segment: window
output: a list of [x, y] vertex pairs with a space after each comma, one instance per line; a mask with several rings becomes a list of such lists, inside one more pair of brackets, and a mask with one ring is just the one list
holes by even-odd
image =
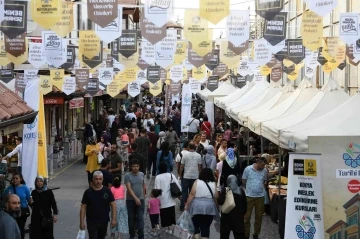
[[339, 231], [337, 235], [337, 239], [342, 239], [341, 231]]
[[[359, 224], [358, 223], [358, 215], [356, 214], [354, 214], [348, 217], [348, 226], [355, 225]], [[352, 239], [351, 237], [350, 239]]]

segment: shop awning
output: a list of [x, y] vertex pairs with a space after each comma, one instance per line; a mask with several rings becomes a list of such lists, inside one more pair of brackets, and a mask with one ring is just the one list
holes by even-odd
[[73, 109], [82, 108], [84, 107], [84, 98], [80, 97], [78, 98], [73, 98], [73, 99], [69, 101], [69, 109]]

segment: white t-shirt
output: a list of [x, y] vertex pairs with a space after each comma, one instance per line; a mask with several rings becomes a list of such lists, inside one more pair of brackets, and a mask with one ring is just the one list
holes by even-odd
[[[180, 163], [181, 159], [180, 154], [178, 154], [175, 159], [176, 164], [177, 163]], [[186, 150], [182, 150], [181, 153], [183, 157], [185, 155], [190, 152]]]
[[129, 113], [125, 116], [125, 120], [130, 121], [133, 119], [131, 118], [135, 118], [135, 121], [137, 119], [136, 115], [133, 113]]
[[110, 129], [115, 118], [115, 115], [108, 115], [109, 127]]
[[196, 188], [196, 192], [195, 197], [208, 198], [212, 199], [214, 195], [215, 198], [215, 192], [216, 186], [215, 182], [209, 182], [208, 184], [211, 190], [212, 190], [213, 196], [211, 194], [209, 189], [205, 183], [204, 181], [197, 179], [199, 180], [196, 180], [197, 183]]
[[[146, 129], [149, 133], [150, 129], [151, 124], [152, 125], [154, 125], [154, 120], [150, 118], [151, 119], [145, 119], [143, 122], [143, 127], [146, 128]], [[150, 124], [150, 125], [149, 127], [148, 125], [148, 121]]]
[[[175, 175], [170, 173], [164, 173], [156, 176], [155, 181], [154, 188], [157, 189], [161, 189], [162, 191], [162, 195], [158, 198], [160, 198], [161, 205], [161, 209], [171, 207], [176, 205], [176, 203], [175, 199], [171, 195], [170, 188], [170, 184], [171, 182], [175, 182], [181, 190], [181, 187]], [[171, 178], [172, 175], [172, 180]]]
[[203, 145], [206, 150], [207, 146], [209, 146], [209, 140], [207, 140], [204, 142], [199, 141], [201, 142], [199, 143]]
[[155, 113], [158, 115], [163, 115], [163, 108], [161, 107], [156, 106], [155, 109]]
[[198, 128], [200, 123], [198, 119], [190, 118], [188, 122], [189, 126], [189, 132], [192, 133], [196, 133], [198, 132]]

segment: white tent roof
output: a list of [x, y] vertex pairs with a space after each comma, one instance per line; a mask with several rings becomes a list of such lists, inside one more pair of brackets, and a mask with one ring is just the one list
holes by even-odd
[[313, 98], [319, 91], [309, 80], [303, 79], [298, 87], [286, 100], [279, 104], [275, 106], [270, 110], [266, 112], [261, 113], [261, 114], [249, 117], [248, 126], [249, 124], [249, 129], [259, 135], [262, 135], [261, 127], [263, 122], [275, 119], [281, 117], [285, 117], [293, 113], [299, 109], [305, 104]]
[[292, 84], [293, 83], [289, 81], [281, 90], [281, 91], [274, 95], [269, 94], [264, 98], [262, 102], [258, 104], [259, 105], [255, 107], [246, 111], [240, 112], [238, 115], [238, 119], [240, 123], [244, 126], [248, 127], [248, 123], [249, 117], [257, 115], [268, 111], [272, 108], [284, 101], [294, 92], [294, 88]]
[[271, 85], [265, 80], [263, 80], [259, 82], [255, 82], [255, 86], [250, 89], [249, 91], [236, 101], [230, 104], [226, 108], [226, 112], [230, 117], [234, 119], [237, 117], [237, 113], [239, 112], [242, 107], [255, 100], [258, 96], [263, 95], [264, 95], [266, 90], [269, 89], [269, 85]]
[[235, 101], [241, 97], [253, 87], [254, 87], [255, 84], [252, 80], [251, 82], [247, 82], [245, 86], [242, 87], [238, 93], [239, 94], [231, 94], [231, 97], [230, 97], [226, 99], [220, 99], [219, 102], [218, 106], [223, 109], [225, 110], [228, 104]]
[[277, 144], [284, 148], [288, 148], [289, 139], [281, 135], [281, 130], [298, 124], [302, 122], [309, 122], [307, 121], [325, 114], [329, 112], [335, 108], [343, 103], [351, 97], [344, 92], [335, 80], [330, 79], [314, 97], [294, 113], [287, 116], [264, 122], [263, 122], [261, 126], [262, 136]]
[[214, 100], [214, 104], [217, 106], [221, 107], [221, 102], [224, 102], [230, 100], [235, 97], [237, 97], [238, 94], [240, 94], [243, 88], [237, 88], [235, 91], [228, 95], [223, 97], [215, 97]]
[[360, 134], [359, 120], [360, 116], [360, 111], [357, 110], [360, 104], [360, 93], [356, 94], [333, 110], [319, 117], [313, 119], [309, 121], [304, 122], [295, 126], [284, 129], [281, 133], [281, 138], [285, 138], [295, 143], [296, 145], [296, 151], [303, 152], [308, 150], [308, 136], [359, 136]]
[[223, 83], [216, 89], [216, 90], [207, 95], [207, 100], [209, 101], [213, 101], [215, 97], [222, 97], [227, 95], [230, 94], [237, 89], [236, 87], [231, 84], [231, 82], [227, 81]]
[[207, 95], [211, 93], [211, 91], [207, 88], [204, 89], [197, 93], [197, 94], [202, 100], [206, 100], [207, 99]]

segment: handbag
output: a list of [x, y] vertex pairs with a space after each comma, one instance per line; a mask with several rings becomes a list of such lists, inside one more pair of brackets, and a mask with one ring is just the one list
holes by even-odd
[[103, 162], [104, 157], [100, 152], [97, 156], [98, 160], [98, 164], [101, 164], [102, 160]]
[[236, 204], [235, 205], [234, 197], [232, 191], [229, 187], [226, 187], [225, 200], [225, 201], [221, 208], [222, 213], [224, 213], [226, 214], [230, 212], [235, 208]]
[[174, 181], [173, 183], [173, 178], [171, 173], [170, 172], [171, 176], [170, 189], [171, 196], [175, 198], [179, 197], [183, 194], [182, 193], [180, 189], [176, 183]]
[[40, 211], [41, 219], [41, 227], [45, 229], [51, 228], [53, 224], [53, 218], [50, 218], [44, 217], [42, 210]]

